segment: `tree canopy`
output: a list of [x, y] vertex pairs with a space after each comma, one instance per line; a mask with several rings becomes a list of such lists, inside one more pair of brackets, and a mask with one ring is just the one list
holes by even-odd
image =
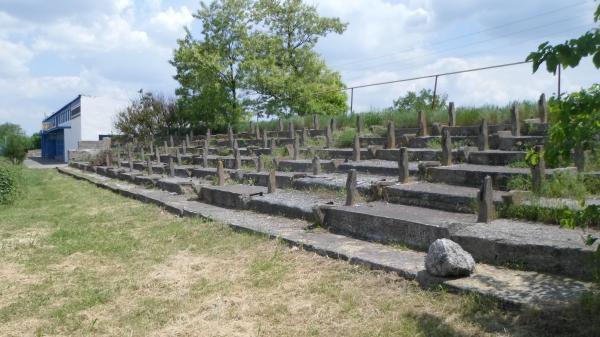
[[192, 122], [212, 128], [217, 128], [238, 122], [252, 113], [259, 116], [278, 115], [334, 114], [346, 111], [346, 96], [340, 74], [328, 68], [323, 60], [313, 49], [320, 38], [332, 33], [342, 34], [347, 26], [337, 18], [320, 17], [315, 7], [305, 4], [300, 0], [215, 0], [205, 5], [193, 16], [201, 22], [201, 39], [195, 39], [189, 30], [183, 39], [179, 40], [171, 62], [176, 69], [175, 79], [181, 84], [176, 92], [183, 115]]
[[[422, 89], [418, 92], [408, 91], [406, 95], [400, 97], [396, 100], [394, 100], [392, 109], [400, 111], [410, 111], [415, 112], [423, 110], [429, 110], [433, 105], [436, 108], [447, 108], [447, 94], [437, 94], [434, 99], [432, 90], [428, 89]], [[435, 104], [432, 103], [435, 98]]]
[[28, 149], [30, 149], [31, 145], [30, 139], [26, 135], [23, 129], [18, 125], [10, 123], [5, 123], [0, 126], [0, 155], [1, 155], [9, 159], [14, 163], [20, 163], [25, 159]]
[[209, 128], [213, 128], [238, 121], [244, 112], [243, 86], [244, 74], [241, 68], [245, 58], [244, 44], [247, 39], [251, 21], [249, 8], [251, 4], [249, 0], [221, 0], [214, 1], [208, 5], [201, 3], [201, 9], [193, 16], [202, 22], [202, 41], [195, 40], [190, 31], [186, 29], [186, 35], [184, 39], [178, 41], [178, 47], [175, 51], [171, 63], [176, 69], [175, 79], [180, 83], [180, 87], [176, 90], [182, 112], [190, 122], [200, 123]]
[[123, 110], [118, 113], [114, 124], [116, 129], [127, 137], [134, 138], [142, 142], [149, 142], [153, 140], [155, 136], [161, 137], [165, 137], [170, 134], [178, 132], [186, 127], [186, 123], [181, 117], [174, 99], [167, 98], [160, 94], [154, 94], [150, 92], [145, 93], [141, 91], [139, 97], [135, 99]]

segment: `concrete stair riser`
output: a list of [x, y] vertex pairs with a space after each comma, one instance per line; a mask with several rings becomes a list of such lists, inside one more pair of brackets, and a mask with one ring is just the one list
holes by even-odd
[[[508, 183], [511, 178], [517, 176], [525, 176], [527, 177], [531, 175], [530, 170], [526, 168], [513, 168], [501, 166], [478, 165], [464, 164], [458, 164], [458, 165], [434, 167], [427, 168], [426, 177], [428, 182], [442, 183], [452, 185], [475, 187], [480, 187], [485, 177], [489, 175], [492, 179], [494, 190], [508, 191]], [[572, 167], [565, 169], [546, 169], [546, 176], [549, 177], [556, 171], [563, 170], [574, 170]]]
[[475, 151], [470, 153], [469, 154], [468, 163], [479, 165], [493, 165], [504, 166], [514, 162], [524, 161], [525, 157], [525, 151]]
[[[383, 187], [383, 200], [389, 203], [421, 207], [447, 211], [472, 214], [476, 212], [477, 198], [478, 189], [443, 185], [436, 186], [436, 184], [420, 183], [413, 183], [404, 185], [395, 185]], [[495, 206], [498, 207], [503, 204], [502, 195], [506, 193], [495, 192], [494, 199]], [[419, 188], [417, 187], [425, 186], [425, 188]], [[446, 190], [451, 189], [451, 191]]]
[[331, 231], [335, 233], [378, 242], [387, 243], [400, 243], [419, 250], [426, 250], [432, 242], [439, 238], [448, 237], [450, 229], [438, 226], [416, 223], [410, 221], [372, 214], [366, 214], [362, 212], [353, 212], [351, 208], [333, 207], [324, 209], [325, 218], [324, 223]]

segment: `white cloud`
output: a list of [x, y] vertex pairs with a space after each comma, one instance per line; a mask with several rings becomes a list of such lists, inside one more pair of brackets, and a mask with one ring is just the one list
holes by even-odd
[[363, 1], [359, 0], [328, 0], [318, 2], [318, 9], [322, 15], [339, 17], [342, 21], [350, 23], [347, 30], [342, 36], [332, 35], [326, 38], [327, 43], [322, 43], [317, 47], [322, 53], [334, 56], [336, 60], [331, 60], [331, 63], [343, 64], [358, 58], [378, 57], [382, 55], [413, 47], [423, 38], [423, 34], [427, 31], [432, 19], [432, 14], [423, 7], [418, 5], [413, 6], [400, 3], [392, 3], [382, 0]]
[[55, 51], [64, 53], [67, 55], [73, 55], [74, 50], [77, 53], [86, 52], [101, 53], [117, 49], [127, 50], [145, 48], [151, 44], [150, 39], [146, 32], [137, 30], [130, 25], [125, 19], [118, 15], [100, 17], [98, 20], [88, 25], [84, 25], [72, 21], [62, 20], [48, 26], [34, 38], [33, 47], [36, 51]]
[[0, 39], [0, 77], [10, 77], [19, 76], [28, 71], [28, 67], [27, 65], [33, 56], [33, 52], [23, 44], [19, 43], [15, 43]]
[[170, 31], [180, 31], [182, 27], [187, 26], [192, 22], [193, 18], [191, 11], [185, 6], [181, 6], [179, 10], [175, 10], [173, 7], [168, 7], [167, 10], [161, 12], [152, 17], [150, 21], [153, 25], [157, 25]]

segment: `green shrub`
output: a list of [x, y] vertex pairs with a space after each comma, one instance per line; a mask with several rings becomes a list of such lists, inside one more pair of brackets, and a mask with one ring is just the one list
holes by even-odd
[[574, 210], [567, 207], [556, 208], [544, 207], [537, 205], [505, 205], [498, 208], [499, 217], [506, 218], [522, 219], [526, 220], [560, 225], [567, 228], [586, 227], [592, 227], [596, 228], [600, 227], [600, 207], [596, 205], [590, 205], [580, 210]]
[[599, 195], [600, 193], [600, 177], [592, 175], [583, 175], [583, 179], [585, 187], [590, 195]]
[[442, 148], [441, 139], [439, 138], [433, 138], [429, 140], [428, 140], [426, 144], [426, 148], [435, 149], [440, 149]]
[[546, 149], [545, 158], [548, 163], [555, 166], [571, 162], [572, 157], [571, 152], [576, 149], [584, 150], [594, 150], [600, 147], [600, 101], [600, 84], [594, 84], [590, 88], [581, 90], [562, 97], [560, 99], [552, 98], [549, 102], [551, 125], [549, 132], [549, 139]]
[[346, 128], [340, 131], [336, 131], [333, 136], [334, 136], [335, 142], [335, 146], [339, 148], [348, 147], [352, 147], [356, 133], [356, 130], [353, 128]]
[[41, 137], [40, 133], [34, 133], [30, 138], [29, 144], [29, 148], [30, 150], [41, 149]]
[[20, 179], [21, 174], [20, 170], [20, 166], [15, 165], [4, 160], [0, 160], [0, 204], [8, 204], [15, 200], [18, 195], [19, 191]]
[[[584, 200], [587, 194], [596, 194], [600, 193], [600, 178], [590, 175], [582, 175], [567, 171], [562, 172], [555, 172], [552, 176], [545, 180], [540, 196], [551, 198], [570, 198], [578, 200]], [[508, 190], [521, 190], [530, 191], [532, 188], [531, 176], [518, 175], [510, 178], [507, 184]]]
[[532, 186], [532, 182], [530, 177], [528, 176], [520, 175], [516, 175], [511, 177], [508, 181], [507, 186], [509, 190], [520, 190], [527, 191], [531, 190]]
[[2, 146], [2, 155], [10, 160], [15, 164], [20, 164], [25, 159], [29, 145], [29, 140], [26, 136], [18, 134], [10, 134], [5, 137], [4, 142]]
[[551, 178], [547, 179], [542, 189], [542, 195], [551, 198], [565, 198], [563, 197], [573, 198], [579, 200], [584, 200], [587, 193], [587, 191], [583, 177], [577, 174], [569, 172], [555, 172]]
[[368, 128], [368, 127], [373, 126], [379, 126], [384, 125], [384, 115], [380, 113], [365, 113], [363, 118], [364, 120], [364, 126]]

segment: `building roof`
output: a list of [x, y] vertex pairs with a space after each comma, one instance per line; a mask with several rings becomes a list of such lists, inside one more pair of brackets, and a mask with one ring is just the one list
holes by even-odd
[[45, 118], [42, 122], [46, 122], [47, 121], [69, 106], [71, 104], [77, 100], [81, 98], [82, 95], [80, 94], [68, 103], [64, 105], [64, 106], [53, 113], [49, 116]]
[[51, 133], [58, 130], [71, 129], [71, 126], [70, 126], [64, 125], [66, 126], [57, 126], [50, 129], [45, 130], [41, 130], [41, 133], [44, 134]]

